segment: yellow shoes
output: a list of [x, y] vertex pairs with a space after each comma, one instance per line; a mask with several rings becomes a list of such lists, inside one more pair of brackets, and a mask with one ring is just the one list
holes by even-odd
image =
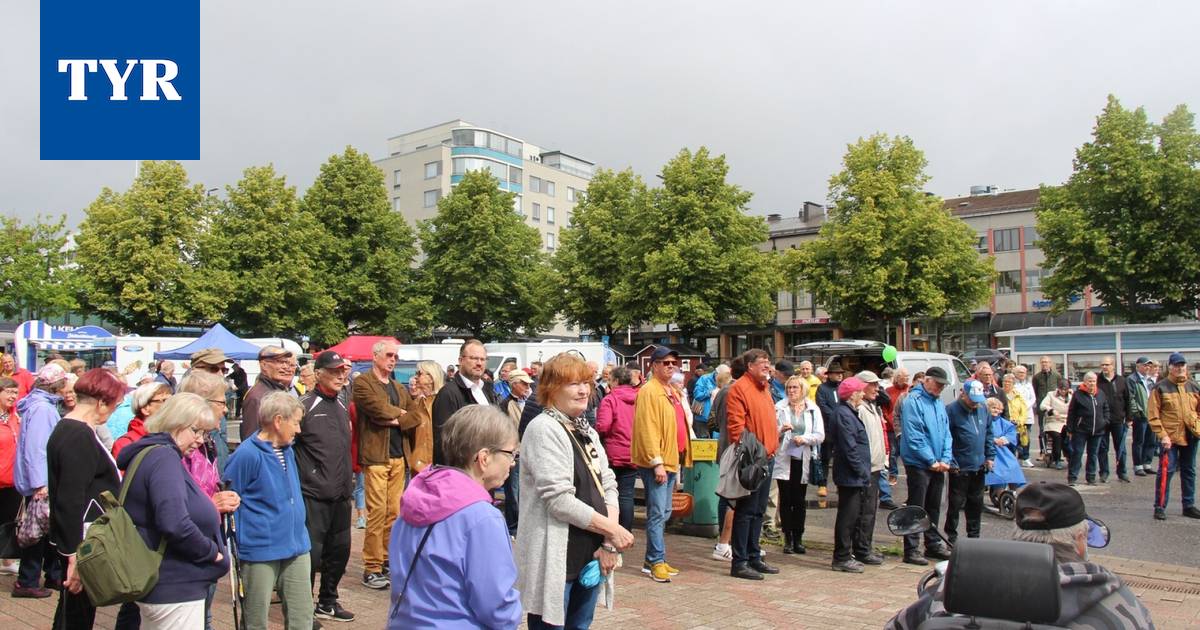
[[818, 489], [817, 493], [818, 497], [827, 497], [828, 492], [826, 486], [819, 486]]
[[651, 566], [647, 563], [644, 564], [642, 569], [643, 573], [649, 574], [652, 579], [657, 582], [671, 582], [671, 576], [679, 575], [679, 571], [665, 562], [659, 562]]

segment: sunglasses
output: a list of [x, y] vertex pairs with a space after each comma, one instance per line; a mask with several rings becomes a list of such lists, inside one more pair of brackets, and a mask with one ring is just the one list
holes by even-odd
[[659, 361], [660, 365], [671, 367], [669, 366], [679, 366], [681, 361], [675, 360], [663, 360]]

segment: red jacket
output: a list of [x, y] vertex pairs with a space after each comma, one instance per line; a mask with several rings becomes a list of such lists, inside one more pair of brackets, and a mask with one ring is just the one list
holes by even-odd
[[9, 488], [14, 486], [13, 472], [20, 424], [19, 418], [14, 407], [10, 412], [8, 423], [0, 423], [0, 488]]
[[139, 440], [147, 434], [144, 424], [144, 418], [134, 416], [128, 427], [127, 433], [115, 440], [113, 447], [113, 457], [118, 456], [121, 450], [127, 446]]
[[611, 467], [633, 467], [631, 459], [631, 448], [635, 409], [634, 405], [639, 391], [631, 385], [619, 385], [600, 401], [597, 413], [596, 429], [603, 443]]
[[763, 445], [769, 457], [773, 457], [779, 445], [778, 430], [774, 403], [766, 384], [756, 380], [748, 373], [734, 382], [727, 397], [727, 430], [729, 443], [733, 444], [739, 441], [743, 430], [749, 429]]

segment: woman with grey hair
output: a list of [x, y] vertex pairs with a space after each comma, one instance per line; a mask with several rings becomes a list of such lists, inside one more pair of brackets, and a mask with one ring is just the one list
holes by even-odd
[[158, 381], [139, 386], [130, 396], [130, 403], [129, 408], [133, 415], [126, 423], [126, 429], [115, 441], [112, 447], [114, 458], [127, 446], [139, 440], [147, 434], [145, 423], [161, 408], [171, 395], [170, 386]]
[[508, 530], [503, 515], [491, 505], [491, 491], [502, 486], [518, 456], [517, 430], [506, 414], [493, 406], [469, 405], [453, 413], [442, 430], [442, 451], [448, 465], [428, 467], [415, 476], [403, 496], [400, 516], [394, 523], [390, 539], [392, 604], [387, 627], [394, 629], [437, 626], [456, 627], [516, 628], [520, 622], [521, 606], [515, 584], [517, 577]]
[[219, 514], [210, 497], [186, 471], [184, 459], [203, 444], [204, 427], [213, 422], [213, 412], [206, 400], [196, 394], [184, 392], [172, 396], [146, 424], [147, 436], [121, 450], [116, 463], [126, 473], [127, 494], [123, 504], [149, 548], [155, 549], [165, 541], [165, 549], [156, 586], [139, 603], [142, 629], [204, 628], [205, 601], [210, 590], [229, 568], [221, 535]]

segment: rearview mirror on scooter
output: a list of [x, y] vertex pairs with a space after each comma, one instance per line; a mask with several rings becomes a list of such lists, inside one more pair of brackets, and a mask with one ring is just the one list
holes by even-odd
[[1111, 535], [1109, 528], [1102, 522], [1089, 516], [1086, 520], [1088, 525], [1087, 540], [1087, 546], [1091, 548], [1104, 548], [1110, 543]]
[[889, 530], [893, 535], [904, 536], [922, 533], [930, 529], [931, 525], [927, 512], [921, 506], [906, 506], [893, 510], [888, 514], [887, 523]]

